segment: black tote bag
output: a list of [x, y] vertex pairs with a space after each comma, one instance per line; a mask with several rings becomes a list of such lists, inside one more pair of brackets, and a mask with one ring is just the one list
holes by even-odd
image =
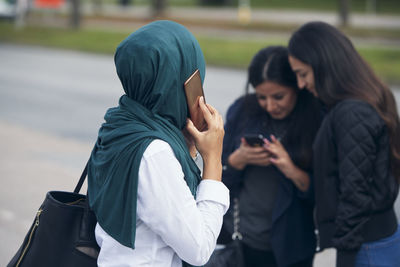
[[233, 201], [234, 205], [233, 206], [234, 210], [233, 211], [233, 218], [234, 232], [232, 235], [232, 240], [227, 244], [222, 247], [224, 248], [216, 248], [211, 256], [209, 260], [203, 267], [245, 267], [245, 263], [242, 245], [242, 235], [239, 230], [240, 215], [239, 204], [239, 199], [234, 197]]
[[211, 255], [210, 260], [203, 267], [245, 267], [244, 262], [244, 258], [241, 241], [238, 239], [234, 239], [223, 248], [214, 250], [213, 254]]
[[87, 195], [78, 194], [87, 175], [87, 164], [74, 191], [75, 192], [52, 191], [48, 192], [35, 217], [34, 221], [21, 246], [7, 266], [8, 267], [88, 267], [97, 266], [97, 259], [99, 248], [95, 240], [94, 230], [96, 223], [96, 219], [95, 214], [91, 211], [87, 202]]

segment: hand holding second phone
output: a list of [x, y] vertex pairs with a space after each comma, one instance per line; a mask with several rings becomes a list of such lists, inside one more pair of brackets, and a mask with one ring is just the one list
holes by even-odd
[[[247, 165], [251, 164], [249, 165], [267, 166], [271, 164], [270, 159], [271, 154], [267, 151], [265, 147], [253, 147], [248, 144], [244, 138], [242, 138], [240, 147], [233, 152], [229, 157], [228, 161], [231, 166], [241, 171]], [[266, 139], [263, 141], [266, 142]]]
[[223, 120], [222, 117], [215, 108], [208, 104], [204, 104], [204, 99], [202, 96], [199, 101], [199, 105], [207, 124], [207, 129], [201, 132], [194, 126], [192, 121], [188, 118], [187, 130], [193, 137], [196, 147], [203, 159], [203, 179], [211, 179], [221, 181], [222, 171], [221, 157], [222, 153], [222, 146], [224, 134]]
[[293, 162], [290, 157], [288, 153], [280, 141], [273, 135], [271, 135], [271, 141], [267, 140], [265, 146], [264, 146], [273, 156], [271, 159], [271, 163], [273, 163], [276, 167], [280, 169], [281, 172], [285, 174], [285, 176], [290, 177], [290, 173], [291, 173], [294, 166]]
[[304, 171], [295, 165], [290, 156], [280, 141], [273, 135], [271, 135], [271, 141], [266, 141], [265, 147], [272, 155], [271, 160], [270, 158], [271, 163], [275, 165], [288, 179], [292, 180], [295, 185], [302, 191], [306, 191], [308, 188], [310, 183], [308, 174]]

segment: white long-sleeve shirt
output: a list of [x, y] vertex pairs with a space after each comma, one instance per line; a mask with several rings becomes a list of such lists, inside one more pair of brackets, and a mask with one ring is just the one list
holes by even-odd
[[136, 230], [135, 249], [124, 246], [110, 236], [97, 224], [95, 232], [97, 242], [101, 248], [98, 260], [98, 266], [103, 267], [170, 267], [181, 267], [183, 260], [193, 265], [202, 265], [207, 262], [215, 247], [217, 238], [221, 229], [223, 216], [229, 207], [229, 191], [222, 182], [206, 179], [201, 181], [198, 187], [196, 200], [192, 195], [185, 181], [182, 169], [169, 144], [161, 140], [153, 140], [144, 152], [139, 169]]

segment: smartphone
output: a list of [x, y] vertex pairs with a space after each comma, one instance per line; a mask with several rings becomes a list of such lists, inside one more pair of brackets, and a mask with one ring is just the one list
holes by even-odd
[[202, 112], [199, 105], [199, 100], [202, 95], [205, 103], [204, 93], [203, 89], [199, 70], [197, 69], [186, 81], [184, 84], [185, 93], [190, 117], [195, 127], [200, 131], [206, 130], [207, 125]]
[[260, 147], [264, 145], [264, 136], [260, 134], [245, 134], [244, 137], [246, 141], [250, 146], [255, 147]]

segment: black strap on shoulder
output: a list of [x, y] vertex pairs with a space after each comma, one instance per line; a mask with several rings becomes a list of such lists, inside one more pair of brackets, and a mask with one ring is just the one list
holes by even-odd
[[85, 180], [86, 179], [88, 166], [90, 159], [89, 160], [86, 164], [86, 165], [78, 182], [74, 190], [74, 193], [79, 193], [82, 186]]

